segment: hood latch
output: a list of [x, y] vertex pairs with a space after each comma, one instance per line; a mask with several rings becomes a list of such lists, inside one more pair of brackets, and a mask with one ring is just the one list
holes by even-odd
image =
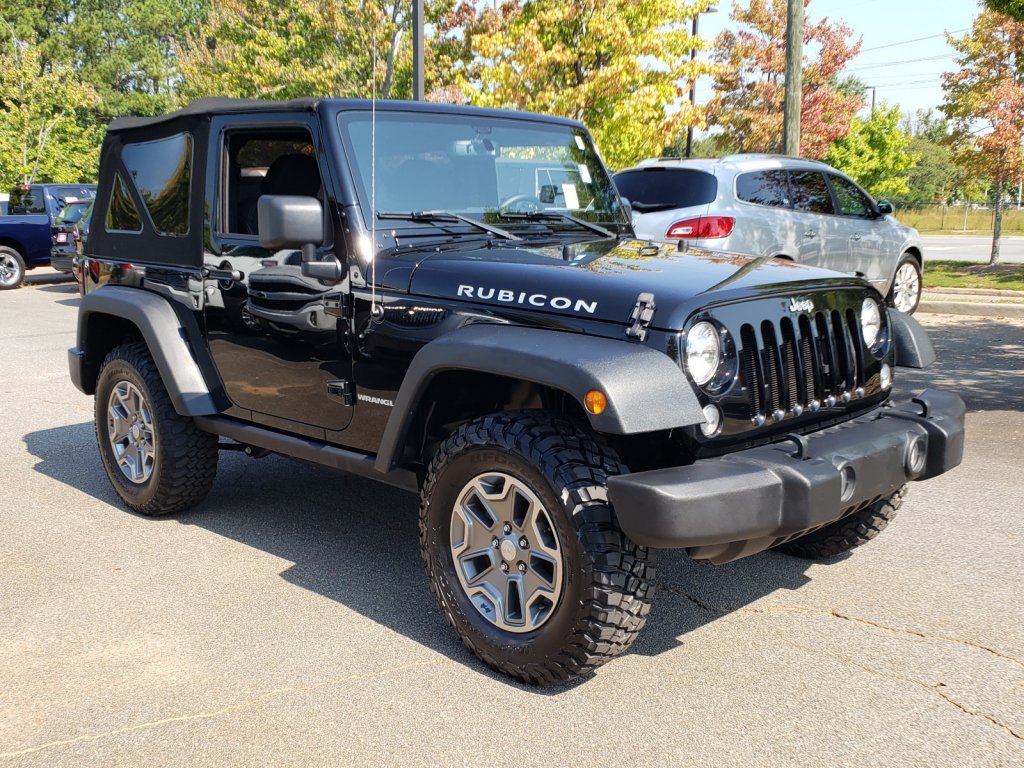
[[650, 325], [656, 310], [655, 298], [653, 293], [640, 293], [629, 319], [631, 326], [625, 330], [626, 336], [641, 341], [645, 341], [647, 334], [647, 329]]

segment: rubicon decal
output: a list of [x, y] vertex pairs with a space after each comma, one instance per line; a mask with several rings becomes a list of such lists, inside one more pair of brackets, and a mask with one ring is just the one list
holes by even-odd
[[596, 314], [598, 302], [581, 299], [573, 299], [561, 296], [550, 296], [544, 293], [518, 292], [506, 289], [486, 288], [478, 286], [464, 285], [458, 285], [457, 296], [487, 301], [526, 306], [564, 310], [570, 309], [576, 312], [584, 312], [590, 314]]

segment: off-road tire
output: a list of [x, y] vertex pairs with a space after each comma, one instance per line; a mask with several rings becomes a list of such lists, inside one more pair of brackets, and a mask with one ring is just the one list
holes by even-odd
[[815, 560], [833, 558], [868, 542], [878, 535], [894, 517], [901, 505], [908, 487], [904, 485], [892, 495], [875, 502], [863, 509], [818, 530], [777, 547], [778, 551], [801, 558]]
[[26, 274], [26, 265], [24, 259], [18, 251], [12, 248], [5, 246], [0, 246], [0, 258], [12, 268], [10, 279], [0, 279], [0, 290], [10, 290], [18, 288], [22, 285]]
[[[175, 410], [146, 345], [138, 342], [117, 346], [105, 358], [98, 376], [95, 399], [95, 426], [100, 455], [107, 474], [117, 494], [129, 508], [146, 516], [160, 516], [184, 510], [201, 502], [210, 491], [216, 473], [218, 458], [218, 438], [198, 429], [191, 418], [179, 415]], [[144, 483], [138, 484], [129, 481], [118, 466], [108, 435], [107, 416], [111, 391], [122, 380], [134, 385], [147, 400], [153, 416], [154, 434], [157, 453], [152, 473]]]
[[[613, 450], [598, 437], [568, 420], [542, 411], [518, 411], [485, 416], [465, 424], [442, 443], [430, 465], [422, 488], [419, 526], [421, 551], [430, 585], [443, 613], [469, 650], [495, 670], [531, 684], [557, 684], [588, 673], [628, 649], [645, 623], [655, 591], [654, 552], [631, 542], [620, 529], [606, 494], [606, 478], [627, 471]], [[526, 483], [550, 512], [564, 555], [562, 596], [547, 622], [529, 633], [505, 632], [484, 619], [470, 601], [458, 580], [450, 546], [451, 516], [457, 495], [469, 479], [495, 469]]]

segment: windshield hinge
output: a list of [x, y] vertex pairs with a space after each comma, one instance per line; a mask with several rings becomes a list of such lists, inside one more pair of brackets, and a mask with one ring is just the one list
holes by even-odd
[[644, 342], [647, 335], [647, 329], [650, 325], [656, 309], [654, 293], [640, 293], [629, 319], [631, 324], [626, 330], [627, 337], [634, 338]]

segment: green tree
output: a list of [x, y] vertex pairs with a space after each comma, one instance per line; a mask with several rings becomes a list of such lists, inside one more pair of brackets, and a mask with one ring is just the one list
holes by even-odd
[[898, 126], [901, 118], [898, 106], [887, 107], [883, 104], [867, 119], [854, 118], [846, 135], [837, 139], [824, 156], [824, 161], [844, 172], [859, 183], [875, 198], [881, 198], [901, 196], [908, 193], [908, 172], [919, 158], [908, 152], [912, 137]]
[[692, 18], [710, 5], [710, 0], [687, 2], [664, 0], [567, 0], [560, 2], [506, 0], [495, 9], [483, 9], [470, 45], [478, 59], [466, 71], [464, 85], [469, 101], [484, 106], [507, 107], [565, 116], [584, 121], [592, 131], [610, 166], [623, 168], [645, 157], [656, 156], [688, 125], [703, 126], [703, 110], [688, 103], [689, 81], [716, 69], [707, 61], [689, 59], [691, 49], [705, 49], [706, 43], [690, 34]]
[[995, 207], [993, 239], [990, 263], [998, 262], [1005, 186], [1021, 178], [1024, 173], [1022, 146], [1024, 139], [1024, 23], [991, 11], [984, 11], [975, 19], [971, 30], [960, 38], [946, 35], [956, 52], [957, 71], [943, 75], [944, 104], [941, 109], [950, 120], [952, 131], [949, 141], [957, 164], [967, 175], [992, 181]]
[[1019, 21], [1024, 21], [1024, 0], [984, 0], [984, 5], [991, 10], [1005, 15]]
[[19, 184], [47, 181], [58, 182], [82, 182], [95, 180], [102, 131], [95, 120], [96, 92], [89, 86], [81, 82], [73, 70], [61, 65], [43, 66], [39, 47], [14, 39], [0, 50], [0, 190]]
[[[731, 17], [738, 25], [738, 31], [723, 31], [715, 40], [714, 60], [724, 65], [715, 82], [716, 95], [709, 107], [711, 124], [721, 126], [720, 140], [723, 144], [741, 147], [745, 152], [781, 152], [785, 62], [786, 0], [751, 0], [745, 9], [734, 1]], [[855, 114], [863, 105], [863, 83], [852, 78], [842, 79], [839, 74], [860, 49], [860, 41], [850, 42], [851, 30], [843, 25], [830, 23], [827, 18], [813, 23], [808, 16], [804, 31], [804, 50], [815, 51], [814, 57], [804, 56], [801, 101], [801, 156], [822, 158], [834, 140], [846, 135]]]

